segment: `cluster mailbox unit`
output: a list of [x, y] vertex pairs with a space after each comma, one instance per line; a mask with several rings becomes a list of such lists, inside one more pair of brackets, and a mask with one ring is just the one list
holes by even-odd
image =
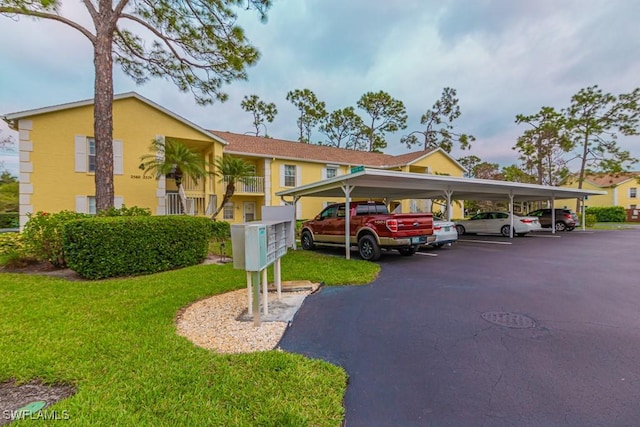
[[231, 225], [231, 232], [233, 251], [233, 260], [234, 268], [247, 271], [248, 307], [249, 314], [253, 314], [255, 327], [260, 325], [259, 304], [260, 280], [262, 276], [263, 294], [263, 313], [268, 315], [268, 297], [267, 266], [274, 264], [274, 280], [279, 300], [281, 296], [281, 273], [280, 258], [286, 254], [288, 247], [293, 246], [294, 242], [293, 231], [295, 222], [291, 219], [282, 219], [250, 222]]

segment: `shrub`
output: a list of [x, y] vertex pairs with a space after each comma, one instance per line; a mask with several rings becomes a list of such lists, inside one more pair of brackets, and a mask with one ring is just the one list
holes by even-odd
[[0, 255], [6, 255], [11, 253], [20, 252], [23, 248], [23, 242], [21, 234], [14, 232], [10, 232], [6, 233], [0, 233]]
[[111, 217], [116, 216], [151, 216], [151, 211], [147, 208], [143, 208], [135, 206], [128, 208], [124, 205], [120, 208], [116, 208], [112, 207], [107, 210], [99, 212], [97, 216]]
[[15, 212], [0, 212], [0, 228], [19, 228], [19, 213]]
[[94, 279], [132, 275], [148, 274], [197, 264], [203, 261], [208, 252], [208, 242], [211, 235], [211, 221], [207, 218], [180, 216], [135, 216], [131, 217], [100, 217], [69, 222], [64, 226], [64, 250], [69, 267], [85, 278]]
[[225, 221], [211, 221], [211, 237], [217, 240], [226, 240], [230, 238], [230, 224]]
[[627, 217], [626, 216], [626, 212], [624, 208], [620, 206], [613, 206], [609, 207], [592, 207], [586, 208], [586, 215], [593, 215], [597, 218], [597, 222], [625, 222]]
[[592, 227], [596, 224], [597, 220], [597, 218], [595, 215], [591, 214], [587, 214], [586, 216], [585, 225], [588, 227]]
[[29, 214], [29, 219], [25, 225], [22, 235], [26, 250], [35, 258], [42, 261], [47, 261], [57, 267], [61, 268], [66, 267], [66, 261], [62, 241], [63, 227], [65, 223], [82, 218], [92, 217], [91, 215], [67, 211], [63, 211], [56, 213], [38, 212], [34, 214]]

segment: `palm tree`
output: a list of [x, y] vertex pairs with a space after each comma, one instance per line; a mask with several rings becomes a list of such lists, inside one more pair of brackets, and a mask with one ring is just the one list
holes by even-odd
[[156, 178], [172, 173], [181, 200], [182, 214], [187, 212], [187, 201], [182, 182], [184, 175], [188, 176], [196, 182], [207, 175], [204, 158], [199, 154], [192, 151], [182, 143], [174, 139], [166, 138], [157, 138], [151, 143], [150, 150], [155, 154], [148, 154], [141, 157], [142, 162], [140, 166], [144, 171], [144, 175], [155, 174]]
[[227, 183], [224, 196], [220, 204], [211, 217], [214, 220], [225, 205], [231, 198], [235, 192], [236, 183], [241, 182], [245, 182], [255, 175], [254, 166], [239, 158], [225, 155], [216, 159], [215, 162], [215, 175], [219, 177], [221, 182], [227, 181]]

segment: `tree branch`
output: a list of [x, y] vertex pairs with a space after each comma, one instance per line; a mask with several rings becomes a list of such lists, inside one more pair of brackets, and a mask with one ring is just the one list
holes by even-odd
[[46, 19], [57, 21], [67, 25], [77, 30], [88, 38], [92, 44], [95, 44], [96, 37], [87, 29], [77, 23], [59, 15], [31, 10], [25, 10], [13, 7], [0, 7], [0, 14], [20, 15]]

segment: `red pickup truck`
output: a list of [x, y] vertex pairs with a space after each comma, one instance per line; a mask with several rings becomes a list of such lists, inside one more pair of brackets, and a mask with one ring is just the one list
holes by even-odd
[[[361, 258], [372, 261], [377, 260], [381, 255], [381, 249], [395, 249], [405, 256], [410, 256], [414, 254], [419, 246], [435, 241], [433, 234], [433, 217], [431, 213], [400, 214], [390, 214], [385, 204], [381, 202], [364, 201], [350, 203], [350, 244], [357, 244]], [[323, 211], [312, 220], [306, 221], [302, 224], [301, 235], [301, 245], [304, 250], [313, 250], [316, 245], [345, 245], [345, 203], [337, 203], [326, 207]]]

